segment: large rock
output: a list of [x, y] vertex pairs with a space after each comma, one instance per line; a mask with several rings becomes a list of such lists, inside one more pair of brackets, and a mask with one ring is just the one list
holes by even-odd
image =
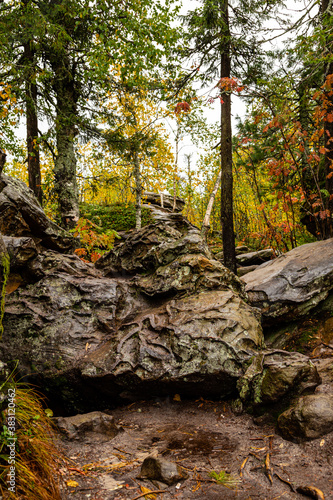
[[114, 331], [118, 322], [131, 317], [131, 307], [137, 313], [139, 301], [135, 295], [135, 290], [131, 295], [127, 283], [102, 277], [92, 266], [83, 262], [75, 255], [64, 255], [51, 251], [44, 251], [30, 265], [30, 271], [34, 277], [35, 282], [21, 287], [7, 297], [4, 321], [5, 332], [0, 350], [6, 359], [16, 358], [20, 359], [20, 367], [26, 373], [41, 373], [48, 372], [55, 374], [72, 369], [76, 361], [86, 353], [86, 349], [92, 349], [104, 341], [108, 334]]
[[275, 350], [267, 350], [259, 353], [251, 359], [251, 363], [244, 375], [239, 380], [237, 384], [241, 399], [248, 405], [254, 408], [265, 408], [266, 405], [274, 403], [282, 403], [285, 407], [294, 397], [313, 392], [321, 381], [320, 377], [316, 368], [310, 361], [308, 357], [296, 352], [291, 352]]
[[243, 363], [251, 357], [262, 345], [262, 334], [259, 320], [248, 305], [236, 294], [230, 290], [224, 291], [205, 291], [182, 298], [167, 300], [163, 305], [151, 307], [137, 315], [132, 321], [128, 322], [101, 347], [85, 355], [80, 364], [81, 375], [89, 380], [90, 385], [100, 384], [102, 391], [112, 379], [114, 384], [108, 388], [117, 396], [116, 391], [143, 397], [177, 392], [193, 396], [200, 394], [220, 396], [231, 394], [236, 389], [236, 382], [243, 372]]
[[260, 266], [254, 271], [245, 275], [241, 278], [245, 282], [250, 304], [261, 309], [264, 323], [273, 325], [277, 320], [282, 321], [291, 320], [307, 313], [327, 297], [333, 286], [333, 239], [301, 245], [274, 260]]
[[76, 247], [76, 239], [58, 226], [47, 217], [39, 204], [32, 191], [21, 181], [2, 174], [0, 178], [0, 232], [4, 235], [18, 237], [32, 237], [35, 241], [40, 242], [44, 247], [62, 252], [70, 252]]
[[51, 250], [42, 252], [27, 263], [28, 284], [23, 284], [8, 296], [4, 321], [5, 329], [1, 350], [4, 361], [19, 358], [22, 374], [34, 374], [33, 379], [42, 385], [49, 398], [57, 398], [64, 411], [73, 412], [112, 407], [123, 398], [150, 397], [154, 395], [181, 393], [195, 396], [199, 393], [224, 397], [236, 390], [236, 380], [244, 373], [243, 364], [262, 347], [263, 339], [259, 313], [243, 301], [243, 286], [239, 279], [217, 262], [211, 259], [211, 255], [198, 230], [178, 214], [171, 214], [159, 209], [159, 221], [138, 231], [132, 231], [128, 238], [99, 262], [99, 270], [72, 255], [62, 255]]
[[278, 427], [283, 437], [292, 441], [309, 440], [319, 438], [326, 434], [333, 432], [333, 395], [319, 394], [315, 394], [302, 397], [289, 409], [280, 415], [278, 419]]
[[[192, 254], [201, 254], [209, 259], [213, 259], [207, 244], [203, 240], [198, 229], [181, 216], [178, 216], [173, 223], [166, 223], [162, 220], [144, 227], [139, 231], [133, 231], [124, 243], [117, 245], [114, 250], [103, 255], [96, 263], [96, 267], [103, 270], [107, 274], [121, 273], [125, 272], [129, 274], [153, 272], [158, 267], [169, 264], [181, 255]], [[158, 212], [165, 215], [163, 211]]]

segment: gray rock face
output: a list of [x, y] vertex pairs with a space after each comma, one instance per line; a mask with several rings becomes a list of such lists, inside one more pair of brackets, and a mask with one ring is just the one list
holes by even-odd
[[35, 242], [32, 238], [24, 237], [19, 238], [3, 236], [3, 241], [5, 245], [10, 258], [10, 266], [11, 270], [16, 270], [21, 268], [27, 265], [29, 261], [36, 257], [38, 252]]
[[49, 219], [43, 211], [33, 193], [23, 182], [2, 174], [0, 178], [0, 232], [4, 235], [18, 237], [31, 237], [36, 240], [39, 240], [44, 247], [66, 253], [72, 251], [76, 246], [75, 238], [66, 232]]
[[81, 376], [89, 378], [91, 383], [100, 379], [114, 377], [118, 388], [142, 396], [148, 386], [151, 395], [167, 394], [172, 390], [183, 394], [194, 395], [203, 390], [206, 395], [226, 395], [235, 390], [237, 378], [242, 374], [242, 364], [261, 346], [262, 338], [260, 323], [249, 306], [229, 289], [228, 291], [205, 291], [186, 297], [169, 300], [159, 307], [150, 307], [118, 330], [118, 334], [100, 347], [84, 356], [80, 364]]
[[225, 289], [230, 288], [237, 292], [245, 299], [245, 296], [242, 284], [231, 271], [226, 268], [218, 261], [209, 259], [205, 256], [201, 254], [184, 254], [172, 261], [172, 263], [167, 265], [158, 267], [155, 272], [147, 276], [141, 276], [136, 279], [135, 283], [142, 292], [150, 296], [154, 296], [172, 292], [174, 293], [183, 291], [194, 292], [203, 289]]
[[259, 265], [275, 257], [274, 251], [273, 250], [269, 248], [270, 249], [265, 249], [248, 253], [239, 253], [236, 257], [237, 264], [241, 265], [242, 266]]
[[188, 478], [188, 475], [184, 469], [178, 465], [162, 458], [147, 457], [142, 464], [140, 473], [139, 477], [143, 479], [147, 479], [159, 481], [168, 485], [171, 485]]
[[292, 250], [272, 261], [261, 265], [254, 271], [245, 275], [241, 278], [245, 282], [250, 304], [261, 309], [264, 323], [271, 324], [277, 321], [291, 320], [307, 313], [327, 297], [333, 286], [333, 239], [306, 244]]
[[86, 439], [90, 437], [96, 441], [104, 438], [108, 440], [116, 436], [121, 430], [115, 423], [114, 417], [102, 412], [95, 411], [85, 414], [80, 414], [70, 417], [59, 417], [55, 419], [57, 425], [62, 434], [69, 440], [75, 440]]
[[[117, 245], [114, 250], [103, 255], [96, 263], [96, 267], [103, 270], [106, 274], [119, 273], [125, 272], [131, 274], [154, 271], [158, 267], [169, 264], [181, 255], [192, 254], [201, 254], [209, 259], [213, 258], [206, 243], [202, 240], [199, 230], [193, 226], [181, 216], [179, 216], [169, 223], [165, 224], [164, 219], [158, 222], [144, 227], [142, 230], [133, 232], [124, 243]], [[169, 215], [162, 212], [163, 215]]]
[[271, 351], [267, 350], [260, 353], [253, 357], [252, 362], [245, 373], [239, 380], [237, 384], [240, 394], [241, 399], [249, 404], [253, 407], [259, 407], [266, 404], [277, 403], [282, 401], [284, 405], [293, 398], [300, 395], [312, 392], [321, 381], [320, 377], [316, 368], [307, 357], [299, 353], [292, 353], [285, 351], [273, 350]]
[[333, 432], [333, 395], [318, 394], [301, 397], [295, 405], [280, 415], [278, 419], [278, 426], [282, 436], [286, 439], [297, 441], [304, 440], [309, 440], [319, 438], [328, 433]]
[[55, 394], [70, 412], [113, 407], [120, 398], [147, 397], [178, 392], [184, 395], [197, 395], [199, 391], [216, 396], [224, 396], [235, 390], [237, 378], [243, 374], [243, 363], [262, 347], [263, 340], [259, 312], [250, 307], [243, 299], [243, 287], [239, 279], [211, 257], [207, 245], [202, 241], [198, 230], [177, 213], [172, 217], [162, 211], [159, 222], [134, 232], [99, 264], [100, 271], [73, 255], [62, 255], [50, 250], [41, 252], [26, 265], [31, 280], [8, 295], [4, 320], [5, 330], [1, 350], [4, 360], [19, 358], [23, 374], [35, 374], [35, 381], [40, 380], [44, 391]]
[[9, 359], [15, 357], [20, 359], [20, 366], [27, 373], [40, 372], [59, 373], [63, 370], [71, 370], [76, 361], [86, 353], [86, 348], [92, 349], [101, 343], [109, 333], [114, 331], [118, 321], [125, 319], [130, 313], [132, 305], [137, 313], [139, 301], [128, 290], [128, 285], [120, 281], [110, 280], [101, 276], [92, 265], [86, 264], [74, 255], [63, 255], [50, 251], [44, 251], [30, 265], [30, 270], [38, 281], [25, 286], [21, 286], [6, 298], [6, 312], [4, 320], [5, 330], [4, 341], [1, 346], [1, 352]]

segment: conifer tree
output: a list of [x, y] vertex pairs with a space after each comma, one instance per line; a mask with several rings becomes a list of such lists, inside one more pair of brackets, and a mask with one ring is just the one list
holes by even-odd
[[[221, 217], [224, 263], [232, 271], [236, 272], [235, 243], [233, 216], [233, 190], [232, 157], [231, 102], [231, 93], [238, 88], [237, 77], [242, 79], [242, 83], [256, 82], [263, 66], [264, 57], [258, 39], [258, 32], [264, 21], [274, 14], [278, 2], [270, 2], [269, 7], [266, 2], [241, 0], [235, 5], [230, 6], [227, 0], [202, 0], [202, 5], [189, 13], [185, 18], [188, 29], [187, 38], [188, 43], [183, 55], [193, 60], [193, 66], [187, 75], [187, 79], [194, 78], [199, 70], [202, 74], [201, 79], [203, 83], [215, 83], [216, 87], [220, 89], [219, 96], [221, 104], [221, 119], [220, 123], [221, 137], [220, 149], [221, 159]], [[265, 37], [265, 32], [261, 32], [261, 36]]]

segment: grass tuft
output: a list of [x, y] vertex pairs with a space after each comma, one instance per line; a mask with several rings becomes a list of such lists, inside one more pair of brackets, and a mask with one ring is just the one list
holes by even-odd
[[[0, 443], [0, 495], [4, 499], [51, 500], [61, 500], [61, 495], [59, 490], [58, 471], [60, 463], [60, 453], [54, 443], [54, 432], [51, 420], [43, 407], [41, 397], [34, 389], [8, 381], [0, 387], [1, 406], [0, 423], [1, 438]], [[9, 449], [7, 445], [11, 444], [8, 420], [8, 403], [6, 395], [9, 388], [15, 390], [15, 493], [8, 490], [9, 456]]]
[[241, 478], [237, 476], [232, 476], [232, 475], [225, 472], [226, 471], [221, 471], [218, 473], [214, 471], [209, 472], [209, 477], [216, 481], [217, 483], [229, 488], [232, 489], [237, 487], [241, 481]]

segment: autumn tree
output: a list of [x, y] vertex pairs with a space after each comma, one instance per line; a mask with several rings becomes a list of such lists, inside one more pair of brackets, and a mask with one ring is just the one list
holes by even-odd
[[[78, 136], [82, 138], [89, 136], [101, 136], [97, 124], [101, 101], [110, 91], [117, 90], [118, 82], [113, 79], [112, 67], [121, 66], [122, 75], [128, 86], [146, 88], [151, 78], [155, 83], [162, 81], [155, 70], [162, 68], [162, 61], [167, 61], [169, 47], [177, 38], [177, 31], [169, 26], [173, 15], [171, 3], [127, 2], [125, 8], [122, 2], [111, 4], [105, 0], [100, 0], [79, 2], [76, 0], [51, 2], [47, 0], [37, 0], [34, 4], [36, 22], [29, 25], [30, 48], [34, 47], [35, 53], [28, 56], [27, 49], [25, 61], [33, 62], [38, 71], [31, 68], [30, 83], [37, 84], [40, 106], [51, 125], [55, 144], [49, 143], [55, 158], [55, 190], [58, 198], [59, 208], [62, 223], [66, 228], [75, 225], [78, 217], [78, 192], [76, 178], [76, 160], [75, 149]], [[5, 7], [14, 11], [20, 8], [20, 4], [15, 2]], [[24, 56], [24, 47], [17, 49], [15, 56], [19, 58]], [[34, 89], [30, 88], [30, 101], [33, 101], [32, 95]], [[3, 30], [9, 27], [3, 22], [1, 26]], [[15, 62], [8, 60], [8, 68]]]
[[223, 0], [203, 0], [202, 5], [189, 13], [185, 18], [188, 28], [188, 45], [185, 51], [186, 57], [190, 57], [194, 67], [188, 71], [187, 80], [202, 72], [202, 81], [206, 83], [214, 82], [214, 86], [218, 89], [221, 108], [220, 130], [221, 134], [220, 152], [221, 156], [221, 216], [224, 262], [226, 266], [236, 272], [235, 243], [233, 213], [232, 137], [231, 124], [231, 94], [239, 85], [235, 78], [240, 76], [244, 82], [258, 78], [262, 64], [263, 57], [257, 35], [259, 26], [272, 15], [275, 8], [275, 2], [271, 3], [269, 9], [266, 3], [260, 1], [252, 2], [244, 2], [231, 8], [231, 15], [228, 2]]

